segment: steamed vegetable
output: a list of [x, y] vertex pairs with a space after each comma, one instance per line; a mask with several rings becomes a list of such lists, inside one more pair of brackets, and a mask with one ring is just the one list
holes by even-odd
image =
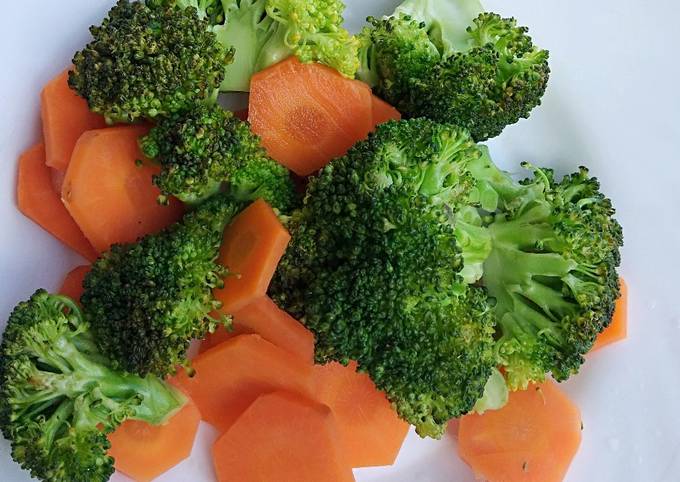
[[69, 213], [53, 188], [49, 170], [45, 163], [45, 145], [41, 143], [30, 148], [20, 155], [17, 180], [17, 204], [20, 211], [70, 248], [88, 260], [92, 261], [97, 258], [97, 253]]
[[75, 302], [65, 296], [51, 295], [40, 289], [30, 299], [16, 306], [10, 317], [0, 345], [0, 428], [12, 446], [12, 458], [35, 477], [48, 482], [78, 481], [101, 482], [108, 480], [113, 471], [113, 459], [107, 452], [110, 446], [106, 436], [128, 418], [155, 424], [164, 423], [187, 401], [179, 391], [154, 376], [140, 377], [114, 368], [107, 358], [97, 347], [98, 339]]
[[152, 2], [118, 0], [100, 26], [91, 27], [92, 40], [84, 49], [76, 53], [73, 59], [74, 68], [69, 77], [69, 86], [88, 101], [89, 109], [104, 116], [108, 122], [132, 122], [171, 115], [188, 109], [197, 103], [214, 102], [224, 77], [225, 68], [233, 59], [233, 50], [219, 42], [206, 19], [199, 18], [196, 9], [188, 9]]
[[282, 212], [288, 212], [295, 202], [296, 194], [287, 169], [268, 157], [257, 136], [252, 133], [248, 124], [216, 105], [198, 105], [184, 114], [161, 120], [139, 143], [145, 156], [155, 160], [161, 167], [161, 172], [154, 176], [154, 182], [162, 192], [161, 201], [167, 201], [170, 196], [174, 196], [187, 203], [198, 204], [224, 188], [234, 200], [251, 201], [261, 198]]
[[[332, 413], [327, 407], [300, 395], [279, 391], [263, 395], [253, 402], [228, 431], [217, 440], [213, 447], [213, 458], [218, 481], [223, 482], [237, 481], [244, 482], [275, 481], [316, 482], [354, 482], [351, 467], [347, 462], [337, 436], [336, 424]], [[252, 447], [256, 450], [247, 450]]]
[[497, 322], [497, 352], [499, 365], [503, 366], [510, 389], [525, 388], [531, 381], [542, 382], [547, 372], [560, 381], [576, 373], [584, 360], [583, 356], [591, 349], [598, 334], [611, 323], [615, 304], [620, 292], [617, 270], [623, 238], [621, 227], [614, 218], [615, 211], [610, 200], [601, 192], [599, 182], [584, 168], [558, 181], [551, 170], [526, 166], [534, 171], [535, 177], [516, 183], [490, 163], [480, 162], [476, 173], [481, 202], [492, 214], [488, 228], [492, 249], [483, 266], [482, 283], [496, 300], [494, 311]]
[[86, 102], [68, 87], [68, 70], [65, 70], [45, 85], [41, 93], [41, 113], [42, 129], [46, 153], [46, 163], [49, 167], [64, 172], [68, 166], [74, 147], [79, 137], [86, 131], [105, 127], [105, 121], [103, 117], [90, 111]]
[[293, 241], [283, 258], [271, 288], [274, 299], [308, 327], [316, 336], [316, 360], [320, 362], [357, 360], [360, 370], [368, 373], [378, 388], [385, 392], [400, 416], [415, 426], [422, 436], [440, 437], [448, 420], [469, 411], [480, 397], [495, 362], [493, 309], [483, 288], [466, 284], [460, 273], [464, 263], [464, 250], [475, 252], [476, 246], [459, 243], [456, 226], [451, 222], [453, 214], [467, 207], [474, 183], [469, 168], [481, 155], [465, 130], [420, 119], [382, 124], [367, 141], [358, 143], [347, 155], [331, 162], [309, 184], [303, 208], [289, 222]]
[[199, 355], [192, 361], [193, 377], [185, 371], [180, 371], [174, 379], [175, 383], [188, 393], [199, 409], [203, 420], [214, 426], [222, 433], [228, 430], [253, 401], [263, 394], [278, 390], [284, 390], [312, 397], [313, 367], [309, 362], [276, 346], [257, 335], [241, 335], [220, 344]]
[[535, 106], [539, 105], [549, 77], [548, 52], [535, 46], [524, 27], [519, 27], [514, 18], [503, 18], [494, 13], [484, 12], [478, 0], [406, 0], [396, 10], [392, 16], [380, 19], [370, 18], [370, 25], [360, 34], [362, 65], [357, 76], [373, 87], [377, 94], [393, 105], [406, 117], [427, 117], [437, 121], [453, 123], [468, 129], [475, 140], [479, 141], [499, 135], [506, 126], [528, 116]]
[[130, 243], [145, 235], [156, 233], [180, 219], [184, 210], [175, 198], [165, 205], [160, 205], [156, 202], [160, 192], [152, 183], [152, 178], [158, 171], [157, 167], [138, 163], [143, 158], [137, 143], [138, 137], [149, 131], [145, 126], [118, 126], [85, 132], [79, 139], [74, 149], [61, 191], [63, 203], [84, 234], [98, 252], [102, 253], [117, 243]]
[[164, 375], [175, 372], [178, 365], [187, 364], [186, 353], [192, 338], [201, 338], [221, 324], [229, 325], [228, 317], [210, 314], [221, 306], [212, 293], [213, 288], [222, 286], [229, 270], [217, 262], [224, 229], [242, 207], [222, 196], [216, 196], [188, 214], [178, 223], [155, 235], [149, 235], [132, 244], [115, 245], [95, 262], [84, 283], [85, 290], [80, 300], [96, 334], [98, 346], [116, 366], [134, 373]]
[[249, 101], [249, 118], [253, 131], [261, 137], [263, 145], [271, 157], [302, 177], [314, 173], [335, 157], [343, 155], [356, 142], [365, 138], [373, 127], [372, 97], [370, 89], [361, 82], [342, 77], [339, 73], [325, 66], [314, 64], [303, 64], [295, 58], [289, 58], [253, 76]]
[[565, 475], [580, 445], [582, 428], [581, 416], [578, 409], [569, 398], [559, 390], [554, 382], [548, 381], [540, 385], [532, 385], [526, 390], [511, 393], [507, 405], [498, 410], [490, 410], [482, 415], [472, 414], [461, 418], [458, 433], [458, 450], [460, 455], [470, 466], [478, 478], [492, 481], [515, 482], [561, 482]]

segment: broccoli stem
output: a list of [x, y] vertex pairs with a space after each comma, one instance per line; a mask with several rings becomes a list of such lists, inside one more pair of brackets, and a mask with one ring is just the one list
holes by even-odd
[[[224, 79], [219, 89], [224, 92], [234, 91], [248, 92], [250, 88], [250, 79], [257, 70], [261, 49], [265, 42], [260, 37], [267, 34], [267, 25], [261, 25], [262, 19], [265, 14], [266, 0], [242, 1], [244, 5], [226, 12], [228, 20], [224, 25], [217, 26], [214, 30], [219, 42], [227, 47], [231, 46], [235, 49], [234, 62], [226, 67]], [[271, 22], [271, 18], [266, 21]]]
[[468, 27], [473, 25], [473, 20], [478, 17], [480, 13], [484, 12], [484, 8], [479, 0], [450, 0], [446, 1], [436, 0], [406, 0], [396, 8], [394, 15], [405, 14], [418, 21], [425, 23], [428, 33], [441, 52], [448, 54], [454, 52], [466, 52], [470, 47], [470, 37], [467, 31]]

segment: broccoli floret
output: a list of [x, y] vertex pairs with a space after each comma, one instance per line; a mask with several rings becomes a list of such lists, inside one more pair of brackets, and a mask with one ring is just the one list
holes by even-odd
[[234, 46], [236, 50], [234, 61], [226, 70], [226, 75], [221, 87], [222, 91], [249, 91], [251, 75], [292, 55], [296, 55], [302, 62], [319, 62], [334, 68], [344, 75], [353, 78], [358, 67], [358, 41], [342, 27], [344, 4], [339, 0], [223, 0], [226, 21], [215, 25], [214, 31], [224, 45]]
[[316, 338], [316, 360], [320, 362], [356, 360], [360, 366], [387, 395], [401, 417], [411, 423], [422, 436], [440, 437], [448, 420], [470, 410], [481, 395], [494, 363], [494, 319], [484, 288], [465, 284], [459, 272], [463, 266], [463, 257], [449, 213], [465, 202], [474, 184], [465, 166], [480, 155], [466, 131], [420, 119], [383, 124], [367, 141], [358, 143], [346, 156], [333, 161], [310, 182], [302, 209], [291, 217], [289, 227], [293, 237], [272, 284], [271, 293], [277, 301], [312, 330]]
[[542, 381], [548, 372], [560, 382], [577, 372], [584, 360], [583, 355], [591, 349], [597, 336], [611, 321], [615, 303], [620, 294], [617, 268], [620, 262], [619, 250], [623, 242], [622, 228], [614, 218], [615, 211], [610, 200], [601, 193], [598, 181], [584, 168], [557, 183], [551, 170], [534, 168], [535, 177], [518, 184], [490, 168], [486, 172], [485, 185], [501, 186], [497, 210], [488, 228], [492, 241], [492, 251], [484, 264], [482, 282], [496, 301], [495, 311], [498, 329], [497, 354], [512, 389], [525, 388], [529, 382]]
[[0, 425], [3, 435], [11, 442], [13, 458], [34, 477], [46, 481], [60, 482], [65, 481], [88, 482], [107, 481], [114, 471], [113, 460], [107, 453], [110, 446], [106, 436], [128, 418], [156, 424], [162, 423], [182, 407], [186, 399], [179, 391], [154, 376], [141, 377], [113, 369], [105, 356], [97, 349], [95, 336], [75, 303], [67, 297], [49, 294], [39, 289], [29, 300], [19, 304], [10, 316], [0, 348]]
[[269, 157], [261, 145], [260, 140], [250, 129], [249, 125], [217, 105], [199, 105], [184, 114], [161, 120], [140, 143], [143, 153], [160, 164], [161, 172], [153, 178], [162, 193], [161, 201], [172, 195], [187, 203], [198, 204], [218, 192], [224, 185], [231, 197], [239, 201], [252, 201], [260, 197], [282, 212], [288, 212], [296, 198], [294, 186], [287, 169]]
[[147, 5], [142, 2], [119, 0], [100, 26], [91, 26], [93, 40], [73, 58], [74, 69], [69, 73], [69, 86], [87, 100], [91, 110], [104, 116], [108, 122], [133, 122], [145, 118], [152, 119], [182, 111], [197, 103], [214, 101], [224, 77], [225, 67], [232, 61], [233, 51], [219, 42], [210, 28], [207, 19], [200, 19], [195, 9]]
[[173, 373], [178, 365], [187, 364], [186, 353], [192, 338], [202, 338], [219, 325], [229, 326], [231, 320], [226, 317], [215, 318], [211, 313], [220, 307], [220, 303], [213, 297], [212, 290], [223, 286], [223, 280], [228, 270], [217, 262], [224, 229], [242, 206], [218, 194], [185, 216], [183, 220], [158, 234], [146, 236], [136, 243], [114, 246], [96, 261], [84, 281], [84, 292], [80, 301], [96, 335], [99, 348], [111, 359], [115, 367], [143, 375], [153, 373], [161, 376]]
[[432, 1], [424, 0], [408, 0], [397, 9], [392, 17], [379, 19], [369, 18], [371, 26], [365, 28], [360, 36], [360, 67], [358, 77], [371, 85], [379, 95], [391, 103], [406, 117], [427, 117], [440, 122], [450, 122], [468, 129], [475, 140], [479, 141], [496, 136], [508, 125], [528, 116], [533, 108], [539, 105], [549, 77], [548, 52], [534, 46], [526, 28], [517, 26], [514, 18], [502, 18], [497, 14], [483, 12], [480, 4], [475, 0]]

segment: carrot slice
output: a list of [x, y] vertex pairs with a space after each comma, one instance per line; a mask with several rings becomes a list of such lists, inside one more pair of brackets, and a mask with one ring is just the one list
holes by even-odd
[[108, 436], [111, 446], [108, 452], [115, 460], [114, 464], [116, 469], [139, 482], [145, 482], [150, 481], [190, 456], [191, 452], [200, 421], [200, 414], [193, 401], [189, 400], [182, 408], [163, 425], [152, 425], [146, 422], [134, 420], [127, 420]]
[[159, 231], [178, 220], [182, 213], [181, 204], [173, 199], [168, 206], [159, 205], [157, 201], [160, 192], [152, 183], [152, 176], [160, 171], [156, 166], [137, 166], [136, 161], [143, 158], [138, 146], [138, 138], [148, 131], [145, 126], [123, 126], [90, 131], [83, 134], [77, 142], [63, 185], [62, 198], [67, 208], [93, 246], [100, 252], [106, 251], [113, 243], [126, 243], [136, 241], [139, 237]]
[[37, 144], [23, 153], [19, 160], [17, 184], [17, 201], [19, 210], [63, 243], [90, 261], [97, 259], [97, 254], [67, 210], [53, 189], [49, 169], [45, 163], [45, 148], [43, 144]]
[[41, 92], [41, 113], [46, 152], [46, 164], [54, 169], [65, 171], [68, 166], [75, 145], [80, 135], [86, 131], [105, 127], [106, 123], [103, 116], [90, 112], [86, 101], [68, 87], [68, 69], [66, 69], [47, 84]]
[[593, 347], [591, 352], [599, 349], [616, 342], [623, 340], [627, 337], [627, 315], [628, 293], [627, 285], [622, 277], [620, 278], [621, 294], [616, 303], [614, 314], [610, 325], [603, 331], [599, 334]]
[[183, 369], [172, 380], [191, 397], [199, 409], [203, 419], [223, 432], [228, 429], [245, 409], [259, 396], [272, 391], [281, 389], [309, 395], [314, 370], [310, 364], [272, 344], [257, 335], [242, 335], [225, 342], [199, 355], [191, 362], [196, 374], [191, 378]]
[[280, 222], [272, 208], [260, 198], [239, 214], [225, 230], [219, 261], [233, 273], [225, 279], [224, 288], [215, 290], [215, 296], [222, 304], [221, 312], [233, 314], [258, 298], [265, 296], [272, 277], [290, 239], [290, 235]]
[[91, 269], [91, 265], [83, 265], [75, 268], [67, 274], [59, 291], [60, 294], [67, 296], [76, 301], [80, 300], [83, 292], [83, 281], [86, 275]]
[[390, 120], [401, 120], [401, 115], [398, 110], [385, 101], [374, 95], [372, 95], [372, 121], [374, 126], [377, 126]]
[[339, 439], [342, 443], [350, 465], [355, 468], [393, 464], [407, 434], [410, 426], [398, 417], [383, 392], [379, 391], [366, 373], [357, 373], [357, 363], [352, 361], [347, 367], [335, 362], [323, 366], [315, 365], [315, 379], [314, 392], [318, 400], [330, 407], [337, 420]]
[[481, 415], [466, 415], [460, 420], [458, 449], [461, 457], [469, 464], [477, 476], [492, 482], [558, 482], [562, 481], [581, 442], [581, 417], [578, 408], [559, 390], [554, 382], [548, 381], [540, 385], [532, 385], [526, 390], [511, 393], [507, 405], [500, 410], [488, 411]]
[[213, 456], [217, 477], [220, 482], [253, 482], [274, 481], [307, 482], [349, 482], [354, 480], [351, 468], [346, 462], [341, 446], [337, 442], [333, 415], [327, 407], [294, 394], [282, 392], [276, 392], [259, 397], [225, 434], [217, 440], [213, 447]]
[[299, 175], [308, 175], [318, 170], [334, 158], [343, 155], [356, 142], [367, 137], [372, 127], [372, 108], [370, 87], [361, 82], [345, 78], [335, 70], [317, 63], [302, 64], [295, 56], [255, 74], [252, 78], [249, 105], [249, 120], [254, 132], [261, 136], [263, 145], [272, 157]]
[[266, 295], [255, 300], [233, 314], [233, 330], [229, 331], [221, 326], [216, 332], [210, 335], [201, 343], [200, 352], [204, 351], [239, 334], [257, 334], [277, 346], [311, 363], [314, 357], [314, 335], [300, 323], [279, 307]]

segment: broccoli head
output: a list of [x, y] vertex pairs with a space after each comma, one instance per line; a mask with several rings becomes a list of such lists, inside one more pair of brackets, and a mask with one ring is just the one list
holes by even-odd
[[52, 482], [73, 481], [80, 482], [107, 481], [114, 471], [113, 459], [106, 453], [110, 446], [106, 436], [128, 418], [141, 420], [154, 424], [162, 423], [182, 407], [186, 400], [179, 391], [154, 376], [141, 377], [112, 369], [106, 357], [97, 350], [95, 337], [77, 305], [67, 297], [52, 295], [39, 289], [29, 300], [19, 304], [11, 314], [0, 347], [0, 425], [3, 435], [11, 442], [13, 459], [36, 478]]
[[526, 28], [517, 26], [515, 19], [503, 18], [496, 14], [483, 12], [480, 4], [475, 0], [407, 0], [395, 12], [393, 16], [381, 19], [369, 18], [371, 26], [365, 28], [360, 36], [360, 67], [358, 77], [371, 85], [379, 95], [391, 103], [406, 117], [427, 117], [440, 122], [450, 122], [468, 129], [475, 140], [479, 141], [496, 136], [508, 125], [528, 116], [533, 108], [539, 105], [549, 77], [548, 52], [534, 46]]
[[542, 381], [548, 372], [560, 382], [577, 372], [584, 360], [583, 356], [592, 348], [596, 337], [611, 321], [616, 299], [620, 296], [617, 268], [620, 262], [620, 247], [623, 241], [622, 228], [613, 217], [615, 212], [611, 202], [601, 193], [598, 181], [590, 176], [585, 168], [556, 182], [552, 170], [534, 168], [535, 177], [513, 185], [508, 177], [504, 182], [499, 171], [487, 170], [482, 181], [487, 186], [501, 186], [493, 219], [488, 228], [492, 242], [491, 254], [484, 263], [482, 283], [496, 300], [495, 312], [498, 332], [497, 350], [499, 362], [504, 368], [511, 389], [525, 388], [530, 382]]
[[153, 373], [161, 376], [174, 372], [178, 365], [186, 364], [186, 352], [192, 338], [202, 338], [221, 324], [229, 326], [230, 320], [225, 317], [215, 318], [210, 314], [221, 305], [212, 295], [213, 288], [221, 287], [228, 270], [217, 262], [224, 229], [241, 206], [219, 194], [185, 216], [183, 220], [158, 234], [146, 236], [136, 243], [114, 246], [94, 263], [84, 282], [84, 292], [81, 298], [84, 310], [97, 337], [97, 343], [102, 352], [110, 358], [115, 367], [143, 375]]
[[91, 27], [92, 41], [73, 57], [74, 68], [69, 75], [69, 86], [86, 99], [91, 110], [104, 116], [108, 122], [134, 122], [141, 119], [152, 119], [182, 111], [195, 104], [214, 100], [224, 76], [225, 68], [232, 60], [233, 51], [223, 46], [211, 31], [207, 19], [200, 19], [196, 10], [119, 0], [100, 26]]
[[196, 204], [205, 200], [225, 187], [232, 198], [241, 201], [251, 201], [261, 197], [271, 205], [283, 212], [287, 212], [291, 207], [296, 196], [294, 187], [287, 169], [269, 157], [260, 143], [260, 139], [250, 129], [249, 125], [217, 105], [199, 105], [186, 113], [161, 120], [140, 143], [143, 153], [161, 165], [161, 173], [154, 177], [154, 182], [162, 192], [161, 201], [172, 195], [187, 203]]
[[221, 87], [222, 91], [249, 91], [250, 79], [253, 74], [294, 54], [303, 62], [319, 62], [334, 68], [347, 77], [353, 77], [359, 65], [358, 56], [358, 41], [342, 27], [344, 4], [339, 0], [223, 0], [226, 21], [215, 24], [214, 31], [224, 45], [234, 46], [236, 50], [234, 61], [226, 70], [226, 75]]
[[309, 327], [316, 336], [316, 358], [318, 362], [357, 360], [359, 365], [387, 395], [401, 417], [411, 423], [422, 436], [440, 437], [448, 420], [469, 411], [482, 394], [494, 363], [494, 317], [484, 289], [464, 283], [460, 274], [464, 259], [449, 212], [464, 204], [474, 184], [465, 166], [480, 155], [465, 130], [420, 119], [383, 124], [367, 141], [358, 143], [346, 156], [333, 161], [310, 181], [303, 207], [291, 217], [292, 242], [280, 264], [271, 288], [274, 298]]

